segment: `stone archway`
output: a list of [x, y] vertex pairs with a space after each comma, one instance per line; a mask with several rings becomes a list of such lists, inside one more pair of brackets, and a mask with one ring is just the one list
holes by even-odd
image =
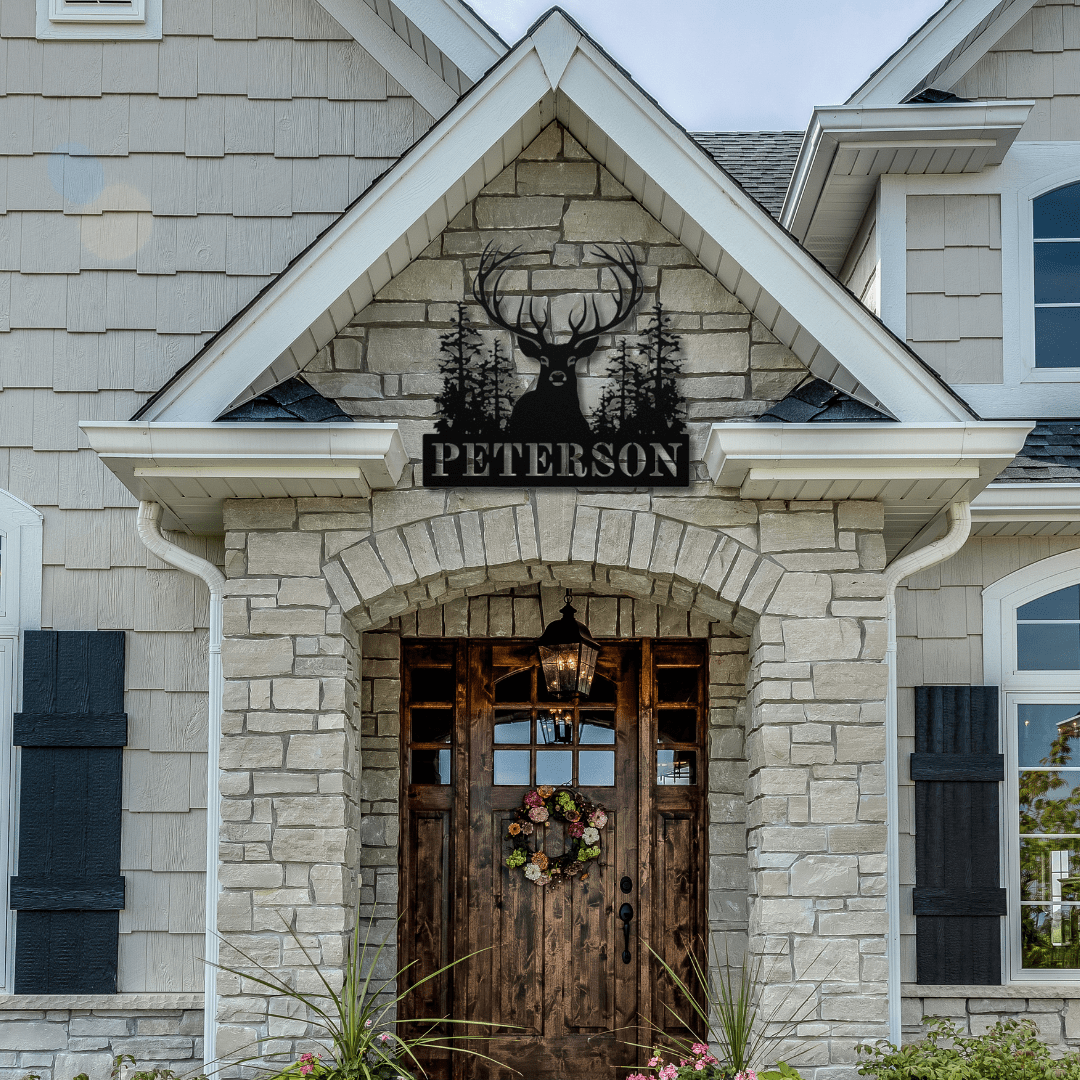
[[[749, 638], [746, 725], [746, 855], [749, 865], [749, 931], [754, 949], [773, 955], [772, 979], [804, 984], [811, 1016], [845, 1022], [847, 1034], [825, 1038], [816, 1049], [819, 1062], [845, 1062], [855, 1041], [884, 1031], [884, 648], [879, 505], [859, 503], [753, 504], [704, 491], [673, 497], [507, 492], [487, 500], [458, 492], [397, 491], [366, 500], [281, 500], [230, 504], [227, 509], [228, 594], [223, 658], [227, 684], [221, 760], [222, 836], [220, 931], [267, 965], [300, 979], [298, 956], [281, 930], [281, 914], [315, 947], [324, 972], [339, 964], [355, 904], [362, 843], [360, 635], [404, 614], [533, 583], [629, 596], [698, 613]], [[305, 1049], [303, 1020], [272, 1020], [266, 1000], [224, 980], [219, 1011], [223, 1054], [266, 1032]]]

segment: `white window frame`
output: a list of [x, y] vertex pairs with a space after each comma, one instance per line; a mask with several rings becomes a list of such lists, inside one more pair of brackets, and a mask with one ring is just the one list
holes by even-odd
[[160, 40], [162, 36], [162, 0], [131, 0], [125, 8], [81, 2], [77, 0], [36, 0], [37, 6], [36, 35], [39, 40], [59, 39], [76, 40]]
[[1030, 671], [1017, 669], [1016, 611], [1025, 603], [1080, 582], [1080, 549], [1056, 555], [1018, 570], [983, 589], [983, 645], [985, 682], [998, 685], [1000, 702], [999, 731], [1006, 769], [1000, 813], [1002, 844], [1002, 885], [1007, 889], [1008, 913], [1003, 926], [1003, 982], [1026, 984], [1080, 982], [1080, 969], [1023, 969], [1020, 938], [1019, 835], [1015, 820], [1019, 802], [1016, 727], [1017, 705], [1028, 703], [1057, 703], [1080, 700], [1080, 671]]
[[[39, 511], [5, 491], [0, 490], [0, 779], [0, 870], [5, 876], [5, 884], [15, 872], [17, 861], [18, 806], [17, 801], [19, 756], [12, 746], [12, 715], [21, 705], [20, 667], [22, 631], [40, 628], [41, 602], [43, 517]], [[0, 992], [13, 993], [15, 914], [7, 908], [8, 890], [5, 886], [0, 911]]]

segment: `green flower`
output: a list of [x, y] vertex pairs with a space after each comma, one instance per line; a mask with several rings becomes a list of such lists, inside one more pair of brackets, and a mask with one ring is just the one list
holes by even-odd
[[512, 869], [522, 866], [526, 860], [526, 854], [523, 848], [515, 848], [506, 859], [506, 866]]
[[597, 845], [591, 847], [583, 846], [579, 848], [577, 856], [578, 861], [585, 862], [600, 855], [600, 847]]

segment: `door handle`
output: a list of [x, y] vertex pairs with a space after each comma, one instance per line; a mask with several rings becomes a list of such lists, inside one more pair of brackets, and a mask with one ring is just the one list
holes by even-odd
[[624, 903], [619, 910], [618, 917], [622, 922], [623, 926], [624, 940], [624, 950], [622, 954], [622, 959], [624, 964], [631, 964], [630, 941], [631, 925], [634, 915], [634, 908], [628, 903]]

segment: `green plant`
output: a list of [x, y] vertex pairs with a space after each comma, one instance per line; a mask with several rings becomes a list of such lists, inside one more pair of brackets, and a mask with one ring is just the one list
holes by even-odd
[[1080, 1054], [1074, 1052], [1055, 1058], [1049, 1047], [1038, 1040], [1036, 1027], [1031, 1021], [1003, 1020], [982, 1035], [964, 1036], [955, 1022], [944, 1018], [924, 1018], [931, 1021], [924, 1041], [897, 1048], [891, 1044], [880, 1046], [860, 1045], [857, 1050], [863, 1056], [858, 1073], [881, 1080], [1080, 1080]]
[[[779, 1062], [774, 1070], [757, 1071], [780, 1041], [791, 1034], [799, 1022], [805, 1019], [805, 1009], [796, 1006], [789, 1019], [780, 1019], [792, 994], [800, 991], [794, 986], [769, 1015], [761, 1015], [760, 1003], [763, 986], [760, 957], [744, 956], [741, 964], [733, 965], [725, 951], [725, 967], [716, 974], [709, 973], [693, 950], [687, 955], [697, 991], [692, 990], [656, 950], [646, 943], [649, 950], [690, 1006], [697, 1020], [696, 1028], [673, 1008], [666, 1007], [688, 1034], [684, 1039], [665, 1034], [661, 1040], [665, 1045], [654, 1047], [648, 1068], [657, 1069], [658, 1080], [741, 1080], [801, 1080], [798, 1071], [785, 1062]], [[720, 1058], [712, 1056], [706, 1044], [718, 1046]], [[704, 1040], [699, 1039], [699, 1030], [706, 1033]], [[674, 1059], [665, 1064], [665, 1055]], [[810, 997], [805, 1004], [812, 1008]], [[637, 1074], [642, 1080], [651, 1078]]]
[[[112, 1080], [178, 1080], [178, 1076], [173, 1069], [157, 1067], [147, 1070], [137, 1070], [133, 1072], [127, 1072], [125, 1067], [129, 1064], [134, 1069], [137, 1064], [136, 1060], [132, 1055], [120, 1054], [114, 1060], [110, 1075]], [[193, 1074], [186, 1077], [186, 1080], [209, 1080], [204, 1074]], [[25, 1074], [22, 1080], [41, 1080], [40, 1074]], [[89, 1080], [87, 1073], [79, 1073], [71, 1080]]]
[[[266, 1080], [411, 1080], [413, 1069], [424, 1072], [416, 1052], [436, 1048], [484, 1058], [506, 1068], [482, 1053], [456, 1044], [486, 1037], [433, 1034], [437, 1026], [467, 1023], [474, 1027], [508, 1027], [442, 1018], [431, 1018], [407, 1021], [410, 1026], [429, 1025], [420, 1035], [401, 1035], [396, 1029], [407, 1022], [389, 1018], [409, 993], [477, 954], [473, 953], [443, 966], [411, 984], [405, 991], [397, 992], [399, 980], [412, 963], [381, 980], [374, 975], [380, 957], [388, 942], [385, 937], [370, 954], [373, 919], [369, 920], [364, 940], [360, 941], [360, 919], [356, 919], [341, 988], [335, 991], [292, 928], [286, 927], [325, 991], [316, 993], [302, 992], [237, 948], [231, 947], [262, 975], [218, 965], [223, 970], [305, 1007], [308, 1023], [318, 1031], [316, 1042], [326, 1054], [309, 1053], [279, 1069], [266, 1069]], [[270, 1011], [268, 1016], [295, 1021], [296, 1016]], [[256, 1054], [233, 1064], [254, 1062], [265, 1055]]]

